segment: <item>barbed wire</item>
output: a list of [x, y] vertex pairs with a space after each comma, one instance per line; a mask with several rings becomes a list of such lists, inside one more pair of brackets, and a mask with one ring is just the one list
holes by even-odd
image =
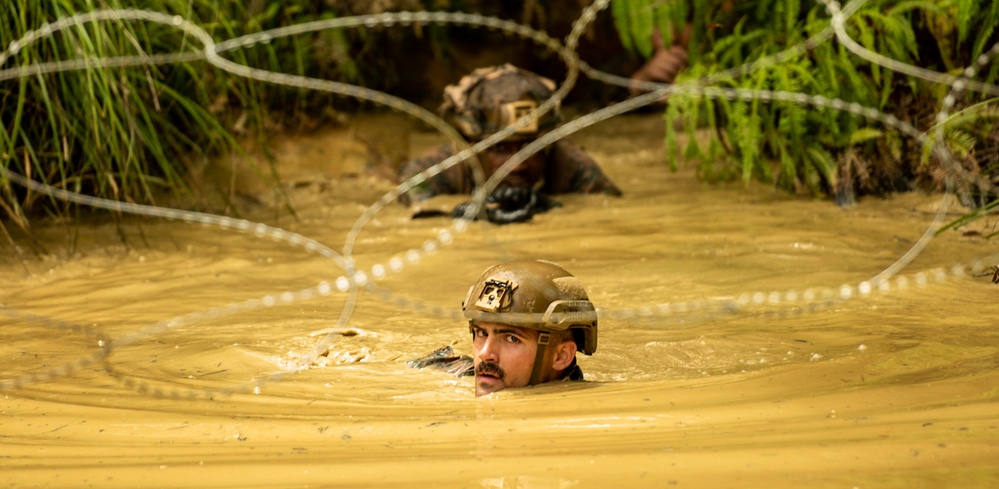
[[[830, 25], [804, 42], [772, 55], [696, 80], [674, 85], [636, 81], [596, 70], [579, 58], [576, 48], [579, 37], [610, 1], [598, 0], [584, 10], [563, 43], [525, 25], [484, 15], [455, 12], [396, 12], [315, 21], [265, 31], [217, 42], [203, 29], [180, 16], [136, 9], [102, 10], [67, 17], [25, 33], [0, 54], [0, 67], [32, 44], [65, 29], [92, 22], [111, 21], [145, 21], [170, 26], [197, 40], [201, 47], [194, 51], [66, 60], [0, 69], [0, 81], [74, 70], [153, 65], [203, 61], [230, 74], [260, 82], [338, 94], [370, 101], [416, 118], [458, 144], [459, 152], [396, 186], [365, 209], [347, 233], [341, 252], [304, 235], [260, 223], [205, 213], [101, 199], [45, 185], [1, 168], [4, 177], [36, 192], [68, 202], [125, 213], [201, 224], [269, 239], [315, 254], [336, 264], [344, 274], [309, 288], [282, 292], [183, 315], [140, 328], [115, 339], [95, 339], [95, 351], [58, 366], [0, 381], [0, 391], [15, 390], [72, 374], [97, 363], [128, 387], [159, 397], [208, 397], [258, 391], [266, 385], [308, 368], [331, 347], [350, 320], [362, 289], [402, 308], [434, 316], [459, 320], [460, 311], [427, 305], [376, 286], [375, 282], [419, 264], [424, 257], [452, 244], [457, 237], [469, 229], [470, 218], [477, 215], [490, 191], [519, 164], [553, 143], [584, 128], [662, 100], [666, 95], [787, 102], [845, 112], [874, 120], [930, 147], [947, 169], [945, 194], [951, 192], [961, 171], [943, 141], [942, 123], [937, 126], [934, 138], [893, 116], [860, 104], [811, 94], [716, 87], [713, 83], [787, 61], [820, 44], [835, 40], [863, 59], [895, 71], [950, 86], [936, 121], [944, 122], [961, 91], [975, 91], [992, 95], [999, 94], [999, 87], [971, 79], [999, 53], [998, 43], [957, 76], [933, 72], [893, 60], [863, 48], [849, 37], [843, 25], [865, 2], [857, 0], [840, 9], [840, 3], [823, 0], [830, 14]], [[355, 85], [258, 69], [227, 60], [221, 54], [282, 38], [331, 29], [388, 27], [415, 24], [457, 24], [502, 31], [528, 40], [559, 55], [566, 67], [566, 76], [553, 95], [532, 113], [488, 138], [469, 146], [453, 127], [433, 113], [403, 99]], [[335, 327], [305, 357], [278, 372], [227, 388], [213, 389], [155, 387], [117, 372], [109, 360], [114, 350], [185, 327], [223, 317], [330, 296], [337, 292], [347, 296]], [[933, 239], [947, 212], [948, 200], [943, 198], [931, 223], [913, 246], [872, 278], [836, 287], [820, 286], [801, 290], [747, 292], [731, 297], [664, 303], [617, 309], [597, 309], [602, 318], [617, 320], [641, 318], [700, 317], [756, 311], [782, 316], [818, 311], [838, 303], [979, 274], [999, 259], [997, 254], [963, 264], [900, 275]], [[387, 261], [359, 270], [352, 255], [359, 235], [379, 212], [407, 191], [451, 167], [465, 162], [472, 168], [476, 189], [466, 214], [416, 248], [401, 252]], [[567, 122], [526, 145], [487, 180], [474, 156], [561, 103], [580, 74], [608, 84], [641, 88], [645, 93]], [[49, 327], [79, 331], [85, 328], [5, 307], [0, 310], [9, 318]]]

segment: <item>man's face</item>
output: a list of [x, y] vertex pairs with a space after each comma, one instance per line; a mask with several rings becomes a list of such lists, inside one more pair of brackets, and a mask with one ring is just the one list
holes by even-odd
[[538, 346], [537, 342], [539, 333], [534, 330], [497, 323], [475, 322], [471, 327], [473, 335], [473, 346], [476, 396], [499, 391], [509, 387], [525, 387], [529, 383]]
[[[536, 153], [520, 164], [504, 178], [503, 183], [509, 186], [528, 188], [532, 187], [543, 177], [545, 161], [544, 150]], [[490, 147], [481, 154], [481, 160], [486, 178], [488, 178], [494, 173], [517, 152], [531, 141], [504, 141]]]

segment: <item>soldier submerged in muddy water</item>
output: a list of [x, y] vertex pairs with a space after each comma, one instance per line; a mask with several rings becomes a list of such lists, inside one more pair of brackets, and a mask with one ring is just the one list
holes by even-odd
[[[561, 139], [527, 159], [505, 177], [486, 201], [486, 215], [491, 222], [506, 223], [529, 220], [534, 214], [559, 206], [549, 195], [568, 193], [603, 193], [620, 197], [621, 191], [602, 171], [593, 159], [575, 143]], [[509, 64], [500, 66], [479, 68], [461, 79], [457, 85], [450, 85], [445, 88], [441, 114], [470, 141], [479, 141], [511, 125], [520, 118], [532, 112], [554, 93], [555, 85], [552, 81]], [[489, 177], [523, 146], [557, 126], [561, 119], [557, 105], [553, 110], [533, 120], [503, 141], [490, 147], [478, 155], [485, 178]], [[399, 199], [405, 204], [413, 204], [439, 194], [471, 194], [476, 185], [468, 163], [461, 163], [446, 170], [415, 187]], [[457, 153], [453, 144], [444, 144], [403, 165], [399, 174], [401, 182]], [[464, 215], [467, 203], [458, 206], [452, 214], [456, 218]]]
[[559, 380], [582, 380], [583, 374], [576, 362], [576, 352], [592, 355], [597, 348], [597, 316], [581, 282], [560, 266], [546, 261], [515, 261], [488, 268], [471, 286], [461, 306], [472, 336], [473, 356], [454, 356], [450, 346], [439, 349], [425, 357], [408, 362], [411, 366], [420, 367], [434, 365], [460, 375], [474, 375], [476, 397], [508, 388], [521, 387]]

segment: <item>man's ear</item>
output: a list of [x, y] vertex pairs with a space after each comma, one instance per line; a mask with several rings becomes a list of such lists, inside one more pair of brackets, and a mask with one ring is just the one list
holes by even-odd
[[568, 340], [557, 345], [553, 360], [553, 370], [560, 371], [569, 367], [574, 359], [577, 351], [577, 346], [574, 340]]

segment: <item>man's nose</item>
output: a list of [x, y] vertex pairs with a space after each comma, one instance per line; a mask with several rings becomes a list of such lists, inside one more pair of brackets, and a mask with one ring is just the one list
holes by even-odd
[[479, 359], [483, 361], [490, 361], [494, 362], [498, 360], [499, 342], [498, 338], [494, 335], [488, 335], [482, 343], [478, 353]]

